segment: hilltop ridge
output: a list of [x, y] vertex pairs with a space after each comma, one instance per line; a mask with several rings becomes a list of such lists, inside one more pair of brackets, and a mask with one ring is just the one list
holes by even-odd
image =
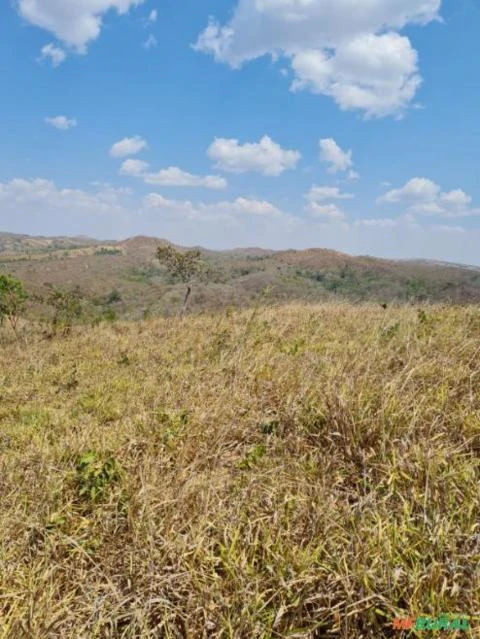
[[[374, 300], [383, 302], [398, 301], [480, 303], [480, 268], [425, 260], [394, 260], [362, 255], [354, 256], [324, 248], [274, 250], [257, 247], [213, 250], [197, 247], [210, 267], [209, 280], [195, 287], [191, 300], [193, 310], [212, 310], [228, 306], [242, 307], [257, 303], [267, 290], [269, 299], [276, 302], [299, 301], [318, 302], [339, 298], [355, 301]], [[102, 240], [85, 237], [38, 237], [0, 232], [0, 272], [9, 272], [21, 279], [30, 291], [41, 294], [47, 283], [60, 287], [79, 286], [87, 297], [99, 300], [109, 296], [114, 290], [121, 299], [115, 310], [122, 317], [136, 317], [140, 308], [155, 313], [165, 313], [175, 305], [182, 294], [182, 286], [167, 275], [155, 258], [156, 247], [170, 243], [181, 251], [185, 248], [164, 239], [141, 235], [119, 240]]]

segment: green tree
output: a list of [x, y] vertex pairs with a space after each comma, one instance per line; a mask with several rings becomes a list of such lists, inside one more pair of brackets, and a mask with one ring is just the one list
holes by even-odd
[[24, 288], [23, 284], [18, 280], [12, 276], [8, 275], [0, 275], [0, 325], [6, 318], [15, 332], [16, 332], [18, 321], [27, 301], [28, 295]]
[[70, 331], [74, 320], [80, 318], [83, 312], [83, 297], [78, 287], [70, 290], [64, 291], [54, 288], [50, 292], [46, 302], [53, 307], [54, 312], [52, 322], [53, 334], [56, 334], [60, 328], [63, 335], [67, 335]]
[[189, 298], [192, 291], [192, 282], [195, 277], [206, 271], [205, 264], [201, 258], [201, 253], [198, 249], [194, 249], [183, 252], [176, 249], [170, 245], [158, 247], [156, 253], [156, 257], [166, 268], [170, 275], [179, 279], [186, 284], [187, 288], [183, 304], [179, 314], [182, 318], [186, 311]]

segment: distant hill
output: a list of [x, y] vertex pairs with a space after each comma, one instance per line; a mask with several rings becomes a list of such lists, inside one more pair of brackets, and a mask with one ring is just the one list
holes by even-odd
[[[356, 301], [371, 300], [388, 303], [394, 301], [480, 303], [480, 268], [425, 260], [389, 260], [363, 256], [356, 257], [325, 249], [292, 250], [276, 251], [254, 247], [220, 251], [201, 249], [205, 260], [210, 264], [211, 272], [208, 283], [196, 285], [191, 299], [192, 309], [208, 311], [227, 306], [246, 306], [267, 300], [281, 302], [294, 300], [316, 302], [340, 298]], [[169, 277], [155, 259], [155, 248], [169, 241], [140, 235], [120, 241], [102, 241], [84, 237], [36, 237], [0, 232], [0, 272], [10, 272], [22, 280], [31, 292], [41, 294], [48, 284], [63, 288], [79, 286], [85, 295], [99, 305], [107, 304], [109, 299], [115, 299], [115, 310], [120, 317], [136, 317], [146, 312], [169, 313], [183, 296], [183, 286]]]

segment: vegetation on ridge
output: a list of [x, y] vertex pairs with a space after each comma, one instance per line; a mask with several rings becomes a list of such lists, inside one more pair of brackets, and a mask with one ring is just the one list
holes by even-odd
[[[318, 303], [338, 300], [413, 303], [480, 303], [480, 268], [431, 263], [395, 261], [345, 255], [334, 251], [315, 249], [300, 251], [267, 251], [259, 249], [246, 249], [221, 252], [193, 249], [208, 267], [194, 287], [188, 301], [191, 312], [206, 312], [233, 307], [239, 309], [265, 303], [265, 290], [273, 303], [299, 302]], [[99, 312], [112, 315], [113, 309], [107, 301], [114, 292], [118, 299], [114, 308], [115, 316], [124, 319], [140, 319], [146, 315], [175, 315], [185, 298], [185, 283], [170, 270], [163, 268], [156, 257], [158, 246], [164, 252], [170, 250], [184, 255], [192, 252], [154, 238], [139, 237], [119, 242], [102, 243], [84, 238], [33, 238], [0, 234], [0, 273], [9, 273], [22, 281], [29, 292], [39, 298], [49, 296], [49, 284], [59, 290], [72, 290], [78, 287]], [[31, 318], [49, 316], [41, 306], [30, 305], [29, 314]]]

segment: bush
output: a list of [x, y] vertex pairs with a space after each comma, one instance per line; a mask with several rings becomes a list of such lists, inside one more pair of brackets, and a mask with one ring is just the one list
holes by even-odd
[[53, 333], [56, 334], [60, 330], [63, 335], [68, 334], [75, 320], [80, 318], [83, 313], [83, 297], [78, 287], [71, 290], [64, 291], [57, 289], [53, 289], [47, 299], [47, 303], [53, 307], [54, 313], [52, 320], [52, 325]]
[[122, 299], [121, 295], [117, 289], [113, 289], [106, 298], [105, 302], [107, 305], [121, 302], [123, 300]]
[[20, 315], [24, 308], [28, 295], [21, 282], [12, 276], [8, 275], [0, 275], [0, 325], [6, 318], [15, 332], [16, 331]]

